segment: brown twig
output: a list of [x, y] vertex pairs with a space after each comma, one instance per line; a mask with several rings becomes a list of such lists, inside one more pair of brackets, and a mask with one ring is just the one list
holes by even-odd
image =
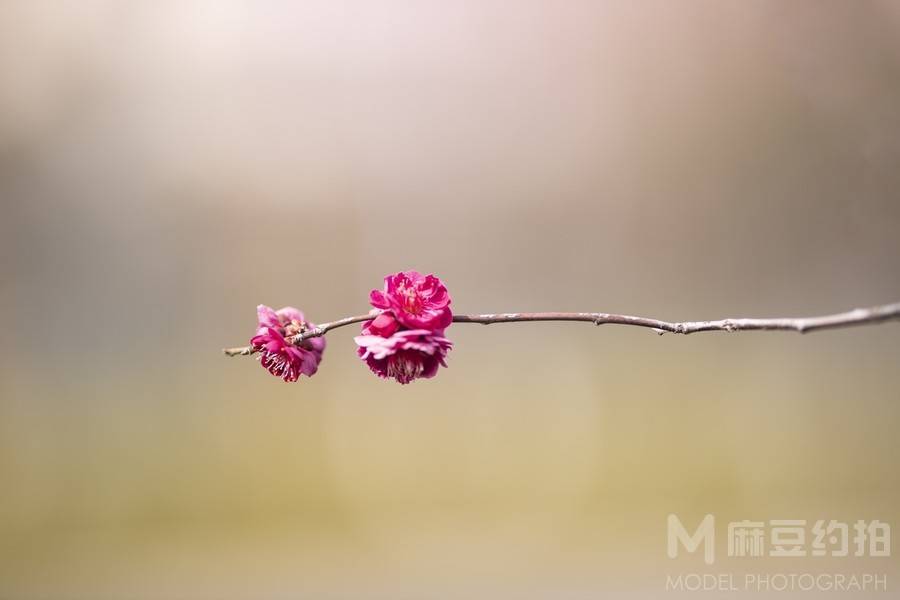
[[[879, 323], [900, 318], [900, 302], [867, 308], [858, 308], [846, 312], [816, 317], [784, 318], [730, 318], [708, 321], [669, 322], [650, 318], [606, 313], [573, 313], [557, 312], [484, 314], [466, 315], [458, 314], [453, 316], [453, 322], [487, 324], [534, 321], [566, 321], [589, 322], [597, 325], [610, 324], [627, 325], [649, 328], [660, 334], [666, 333], [687, 334], [706, 331], [719, 331], [778, 330], [804, 333], [819, 330]], [[291, 343], [298, 344], [309, 338], [321, 336], [333, 329], [374, 319], [381, 311], [374, 311], [368, 314], [348, 317], [316, 326], [291, 338]], [[224, 349], [224, 353], [229, 356], [248, 355], [254, 353], [253, 349], [248, 346]]]

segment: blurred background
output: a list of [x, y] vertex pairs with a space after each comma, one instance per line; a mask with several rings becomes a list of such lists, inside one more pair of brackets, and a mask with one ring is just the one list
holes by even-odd
[[450, 367], [436, 378], [404, 387], [374, 378], [356, 356], [352, 328], [333, 331], [319, 375], [290, 386], [270, 376], [253, 359], [223, 357], [221, 347], [245, 344], [254, 330], [256, 304], [297, 305], [315, 322], [361, 313], [385, 274], [412, 267], [444, 278], [459, 312], [555, 310], [623, 312], [673, 320], [818, 314], [900, 300], [900, 3], [886, 1], [378, 2], [189, 0], [147, 2], [6, 0], [0, 6], [0, 596], [4, 598], [398, 598], [656, 597], [665, 593], [665, 574], [725, 570], [900, 573], [897, 559], [754, 559], [706, 567], [699, 558], [666, 558], [666, 515], [676, 512], [690, 529], [708, 512], [719, 524], [742, 519], [877, 519], [900, 525], [900, 331], [896, 324], [812, 334], [758, 333], [659, 337], [645, 330], [560, 323], [451, 327]]

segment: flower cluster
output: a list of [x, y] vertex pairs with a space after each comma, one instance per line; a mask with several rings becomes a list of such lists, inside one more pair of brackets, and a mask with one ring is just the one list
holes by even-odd
[[[445, 329], [452, 323], [451, 298], [442, 281], [433, 275], [424, 276], [414, 271], [407, 271], [386, 276], [383, 290], [373, 290], [370, 294], [373, 318], [363, 324], [361, 335], [355, 337], [358, 354], [375, 374], [382, 378], [392, 378], [403, 385], [416, 379], [433, 377], [441, 366], [446, 367], [445, 357], [453, 345], [444, 335]], [[285, 381], [296, 381], [302, 373], [310, 377], [317, 371], [325, 346], [324, 337], [312, 337], [295, 344], [291, 337], [316, 327], [307, 321], [299, 310], [289, 307], [276, 311], [261, 304], [258, 308], [258, 329], [251, 341], [251, 350], [260, 354], [260, 362], [269, 372]]]
[[359, 355], [376, 375], [383, 378], [392, 378], [403, 385], [419, 378], [432, 378], [441, 366], [446, 367], [445, 358], [453, 344], [444, 336], [444, 331], [452, 322], [449, 293], [443, 283], [433, 275], [423, 276], [413, 270], [386, 276], [383, 290], [373, 290], [370, 295], [370, 304], [380, 311], [377, 317], [363, 326], [361, 335], [355, 338]]

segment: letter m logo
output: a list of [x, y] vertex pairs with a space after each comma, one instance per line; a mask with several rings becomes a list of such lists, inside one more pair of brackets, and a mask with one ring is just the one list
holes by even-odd
[[706, 564], [714, 564], [715, 542], [714, 519], [713, 514], [707, 514], [693, 534], [689, 535], [678, 517], [671, 513], [668, 517], [668, 528], [667, 553], [669, 558], [677, 558], [679, 541], [688, 553], [695, 553], [702, 542], [704, 545], [704, 559]]

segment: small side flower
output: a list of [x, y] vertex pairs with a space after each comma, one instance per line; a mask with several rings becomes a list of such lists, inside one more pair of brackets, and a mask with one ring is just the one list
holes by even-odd
[[294, 345], [287, 339], [316, 325], [306, 320], [302, 312], [292, 307], [285, 307], [277, 311], [265, 305], [259, 305], [257, 309], [258, 319], [256, 334], [250, 341], [250, 345], [259, 357], [260, 364], [273, 375], [282, 379], [286, 382], [296, 382], [301, 375], [313, 376], [317, 371], [326, 345], [324, 337], [318, 337], [305, 340], [299, 345]]

